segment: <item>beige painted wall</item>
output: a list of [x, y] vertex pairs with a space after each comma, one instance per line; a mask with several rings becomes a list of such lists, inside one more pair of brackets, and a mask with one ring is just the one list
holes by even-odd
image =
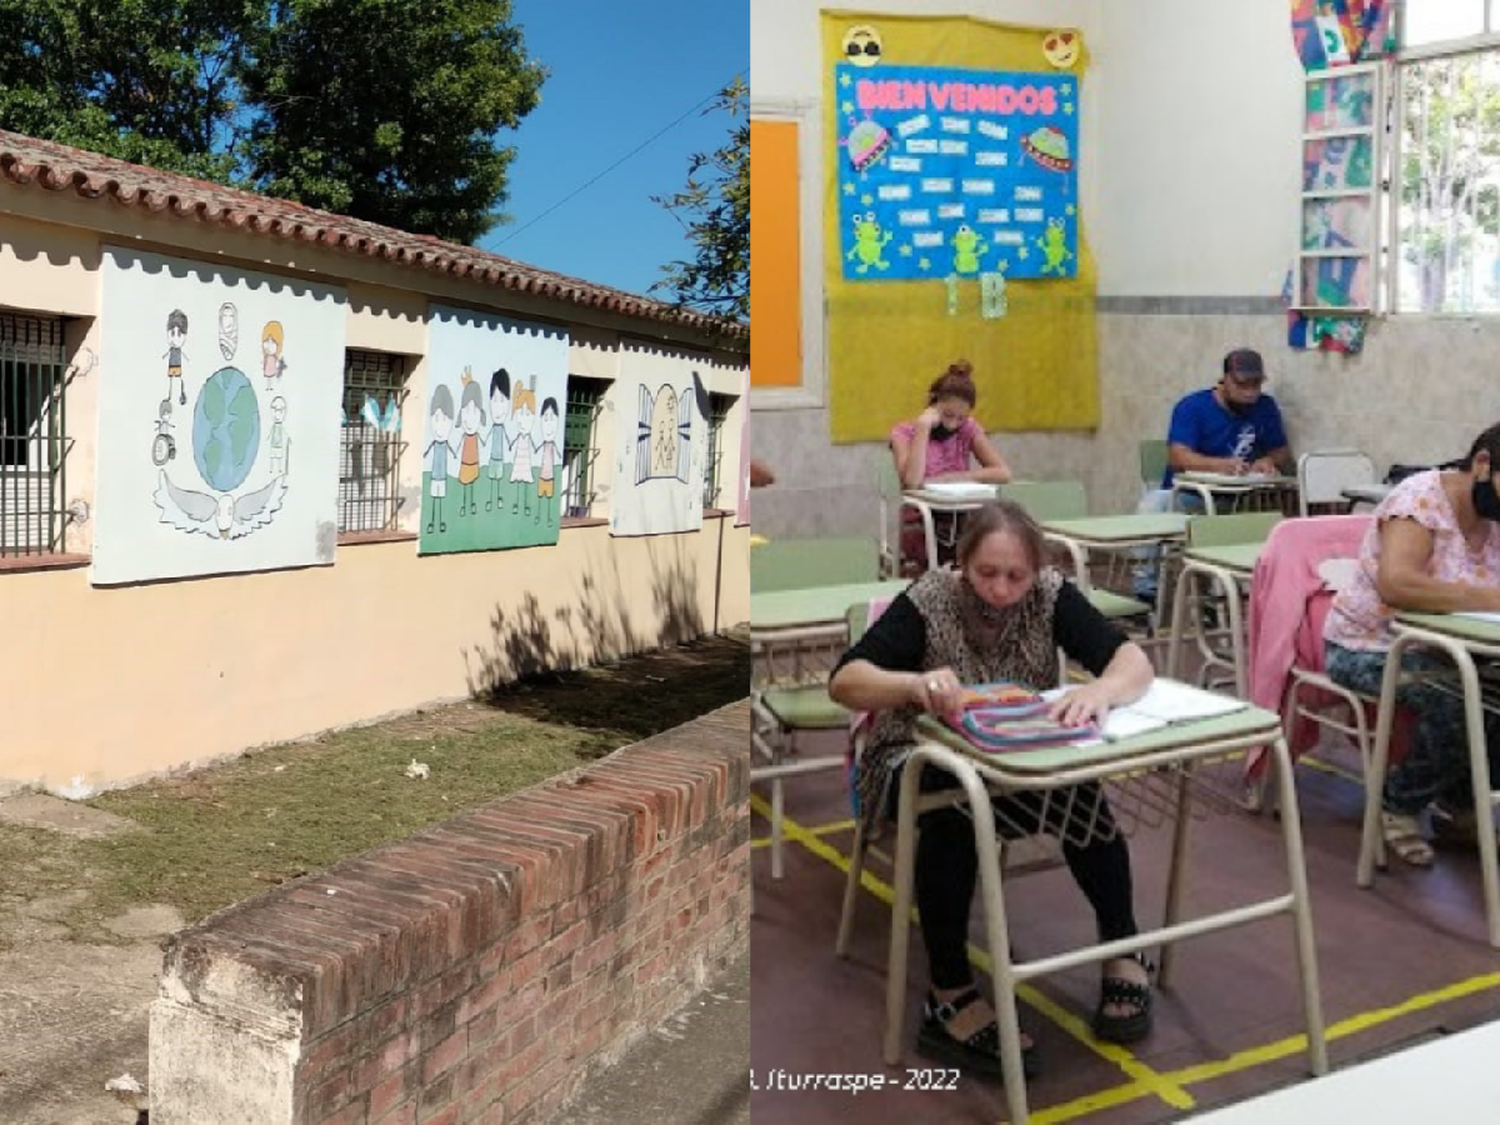
[[412, 541], [341, 547], [335, 566], [110, 589], [91, 588], [86, 569], [0, 574], [0, 612], [9, 642], [0, 649], [0, 711], [6, 719], [0, 751], [0, 789], [27, 782], [60, 789], [79, 777], [86, 786], [106, 786], [244, 750], [465, 695], [526, 671], [582, 664], [685, 640], [748, 619], [748, 531], [727, 518], [706, 520], [702, 533], [613, 540], [605, 527], [564, 528], [557, 547], [419, 557]]
[[[0, 791], [34, 783], [57, 790], [111, 786], [266, 744], [454, 698], [528, 671], [582, 664], [684, 640], [748, 620], [748, 532], [731, 518], [706, 518], [701, 532], [617, 540], [602, 526], [564, 528], [557, 547], [419, 557], [415, 541], [341, 545], [334, 566], [96, 590], [86, 568], [0, 573], [0, 617], [7, 641], [0, 653]], [[619, 349], [641, 339], [700, 351], [712, 358], [712, 389], [738, 393], [745, 376], [742, 356], [708, 352], [703, 337], [636, 318], [523, 295], [344, 253], [33, 189], [18, 189], [0, 180], [0, 307], [66, 317], [74, 370], [66, 394], [67, 428], [75, 443], [67, 462], [66, 500], [93, 506], [99, 381], [112, 375], [98, 342], [100, 246], [114, 243], [343, 285], [350, 297], [346, 345], [410, 356], [403, 433], [422, 434], [428, 302], [462, 305], [566, 325], [570, 335], [569, 373], [619, 380]], [[737, 465], [743, 400], [726, 426], [725, 465]], [[65, 549], [85, 556], [91, 548], [91, 519], [69, 528]], [[601, 471], [613, 463], [614, 418], [610, 413], [599, 422]], [[420, 481], [420, 445], [412, 440], [402, 459], [402, 481]], [[399, 522], [414, 533], [420, 508], [409, 501]]]

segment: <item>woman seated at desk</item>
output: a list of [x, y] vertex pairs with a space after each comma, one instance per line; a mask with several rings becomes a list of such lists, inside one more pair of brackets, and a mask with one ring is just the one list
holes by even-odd
[[[935, 481], [970, 481], [1000, 485], [1011, 480], [1011, 471], [978, 422], [970, 417], [978, 399], [970, 363], [959, 359], [929, 386], [927, 408], [914, 420], [897, 424], [890, 432], [889, 441], [901, 489], [916, 489]], [[925, 569], [927, 554], [922, 521], [918, 513], [905, 508], [900, 537], [903, 576], [913, 577]], [[939, 564], [952, 563], [961, 514], [935, 512]]]
[[[1056, 684], [1058, 647], [1097, 677], [1054, 703], [1052, 714], [1068, 724], [1101, 719], [1111, 707], [1138, 700], [1153, 680], [1152, 666], [1142, 650], [1123, 636], [1057, 569], [1043, 566], [1043, 535], [1034, 520], [1017, 504], [999, 500], [971, 513], [958, 546], [959, 570], [932, 570], [899, 595], [841, 661], [830, 681], [830, 696], [848, 708], [876, 713], [856, 784], [866, 828], [894, 815], [899, 773], [914, 741], [914, 721], [920, 713], [947, 714], [960, 705], [962, 684], [1011, 681], [1040, 688]], [[976, 991], [966, 951], [969, 912], [977, 877], [974, 829], [966, 811], [952, 806], [922, 814], [915, 866], [915, 891], [929, 964], [930, 987], [917, 1046], [923, 1054], [998, 1077], [998, 1029], [991, 1006]], [[1066, 861], [1094, 911], [1102, 941], [1136, 935], [1129, 848], [1115, 826], [1098, 785], [1079, 786], [1071, 801], [1052, 801], [1042, 826], [1040, 793], [1008, 797], [996, 802], [997, 830], [1004, 836], [1039, 830], [1063, 837]], [[1152, 998], [1148, 965], [1139, 957], [1109, 960], [1103, 967], [1102, 995], [1092, 1023], [1096, 1036], [1118, 1042], [1134, 1042], [1150, 1032]], [[923, 791], [952, 787], [955, 780], [944, 771], [927, 770], [922, 779]], [[1031, 1045], [1023, 1045], [1028, 1072], [1036, 1066]]]
[[[1446, 613], [1462, 610], [1500, 611], [1500, 497], [1494, 479], [1500, 471], [1500, 424], [1481, 433], [1458, 470], [1426, 470], [1403, 479], [1373, 511], [1374, 523], [1361, 546], [1359, 564], [1351, 582], [1336, 596], [1325, 622], [1326, 666], [1329, 678], [1356, 691], [1378, 696], [1392, 637], [1390, 622], [1395, 611]], [[1463, 700], [1427, 685], [1406, 683], [1398, 688], [1397, 701], [1416, 713], [1415, 728], [1407, 757], [1388, 771], [1383, 793], [1382, 830], [1387, 845], [1404, 863], [1424, 867], [1433, 863], [1433, 852], [1418, 817], [1431, 804], [1434, 831], [1459, 843], [1473, 843], [1476, 831]], [[1500, 719], [1487, 713], [1485, 720], [1491, 772], [1499, 777]], [[1418, 670], [1444, 667], [1443, 661], [1420, 652], [1403, 654], [1403, 669]]]

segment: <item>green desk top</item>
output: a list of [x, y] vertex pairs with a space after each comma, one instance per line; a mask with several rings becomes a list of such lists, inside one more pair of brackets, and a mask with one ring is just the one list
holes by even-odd
[[1435, 614], [1400, 612], [1394, 617], [1397, 623], [1442, 634], [1488, 646], [1500, 646], [1500, 621], [1491, 621], [1450, 614]]
[[1280, 718], [1274, 713], [1248, 705], [1242, 709], [1221, 716], [1178, 723], [1125, 739], [997, 753], [984, 752], [936, 719], [924, 715], [917, 719], [917, 730], [920, 735], [973, 758], [999, 774], [1034, 780], [1043, 775], [1088, 768], [1171, 749], [1230, 739], [1250, 739], [1258, 735], [1273, 739], [1280, 731]]
[[1075, 540], [1081, 543], [1107, 544], [1111, 541], [1164, 540], [1183, 538], [1186, 532], [1188, 514], [1175, 513], [1143, 513], [1043, 521], [1041, 525], [1045, 532]]
[[1237, 572], [1252, 573], [1264, 543], [1256, 543], [1197, 548], [1189, 547], [1185, 552], [1186, 559], [1204, 562]]
[[905, 580], [888, 580], [875, 582], [832, 585], [751, 595], [751, 629], [781, 629], [825, 624], [844, 620], [851, 606], [868, 602], [873, 598], [894, 596], [907, 588], [910, 583]]

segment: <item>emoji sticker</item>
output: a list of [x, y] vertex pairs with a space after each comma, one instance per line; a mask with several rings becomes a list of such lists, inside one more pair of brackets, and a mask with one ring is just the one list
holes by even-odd
[[857, 25], [848, 29], [842, 40], [842, 50], [845, 61], [858, 67], [871, 67], [880, 61], [882, 47], [880, 35], [877, 29], [869, 25]]
[[1066, 30], [1055, 30], [1048, 33], [1043, 40], [1042, 51], [1048, 63], [1057, 69], [1067, 69], [1073, 67], [1078, 61], [1082, 46], [1081, 37], [1076, 31]]

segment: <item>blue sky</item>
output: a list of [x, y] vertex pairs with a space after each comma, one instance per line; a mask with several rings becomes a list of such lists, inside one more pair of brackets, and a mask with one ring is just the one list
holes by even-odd
[[502, 132], [500, 142], [517, 146], [504, 209], [515, 221], [491, 231], [479, 241], [480, 248], [589, 281], [643, 294], [661, 275], [660, 266], [692, 255], [678, 220], [650, 199], [684, 187], [690, 154], [715, 150], [727, 139], [732, 120], [725, 113], [692, 114], [565, 204], [523, 230], [518, 230], [749, 68], [748, 0], [654, 0], [649, 4], [605, 3], [600, 0], [514, 0], [514, 20], [522, 26], [527, 52], [550, 69], [538, 106], [515, 131]]

